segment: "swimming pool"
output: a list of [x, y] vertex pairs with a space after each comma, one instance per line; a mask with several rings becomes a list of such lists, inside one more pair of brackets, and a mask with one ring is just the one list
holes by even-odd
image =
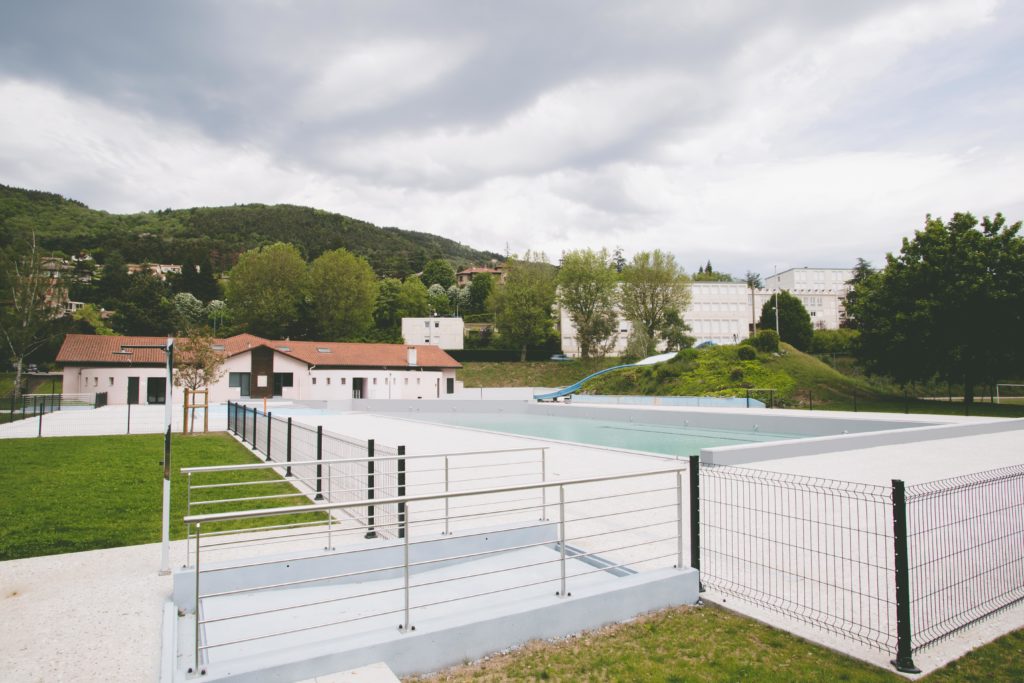
[[699, 455], [702, 448], [774, 441], [806, 437], [799, 434], [766, 432], [758, 430], [721, 429], [636, 422], [528, 414], [502, 413], [420, 413], [415, 419], [456, 426], [594, 445], [678, 456]]

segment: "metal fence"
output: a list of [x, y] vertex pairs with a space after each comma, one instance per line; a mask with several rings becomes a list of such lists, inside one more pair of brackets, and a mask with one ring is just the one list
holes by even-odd
[[0, 423], [6, 423], [34, 419], [38, 422], [37, 436], [43, 436], [43, 416], [72, 408], [99, 408], [106, 405], [107, 395], [104, 391], [93, 394], [64, 394], [60, 393], [44, 394], [25, 394], [15, 397], [13, 393], [6, 397], [0, 398]]
[[913, 649], [919, 649], [968, 626], [980, 619], [1024, 598], [1024, 464], [986, 472], [907, 487], [910, 596]]
[[690, 470], [700, 472], [691, 492], [691, 519], [698, 520], [694, 536], [693, 566], [700, 568], [703, 585], [835, 634], [895, 654], [894, 664], [900, 671], [917, 672], [912, 656], [916, 651], [1024, 598], [1024, 465], [908, 487], [896, 479], [887, 487], [724, 466], [700, 465], [693, 456]]
[[[493, 601], [531, 600], [541, 596], [572, 597], [572, 593], [605, 577], [619, 577], [654, 568], [685, 568], [683, 467], [671, 469], [387, 499], [381, 502], [402, 507], [398, 524], [407, 530], [401, 542], [335, 551], [330, 547], [317, 556], [298, 548], [291, 556], [278, 552], [264, 559], [249, 557], [211, 563], [207, 555], [219, 524], [239, 523], [281, 513], [255, 511], [187, 516], [184, 521], [197, 529], [191, 540], [190, 566], [194, 569], [194, 592], [179, 607], [192, 625], [189, 672], [202, 673], [209, 662], [248, 656], [256, 648], [288, 647], [295, 637], [340, 640], [398, 622], [402, 633], [438, 623], [438, 608], [460, 603], [468, 611], [485, 611]], [[469, 528], [449, 544], [438, 541], [441, 520], [429, 511], [445, 501], [507, 500], [551, 489], [550, 518], [538, 518], [534, 506], [528, 519], [496, 530], [479, 526], [493, 524], [494, 512], [463, 518]], [[293, 514], [348, 512], [346, 518], [357, 516], [360, 504], [348, 502], [292, 507]], [[505, 518], [519, 518], [524, 508], [515, 503], [502, 505]], [[619, 488], [615, 496], [602, 493], [605, 484]]]

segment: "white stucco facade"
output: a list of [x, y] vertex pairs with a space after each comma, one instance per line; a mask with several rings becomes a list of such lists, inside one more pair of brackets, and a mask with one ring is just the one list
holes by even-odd
[[465, 326], [462, 317], [430, 317], [428, 318], [403, 318], [401, 327], [403, 339], [406, 344], [427, 344], [450, 350], [460, 350], [464, 348]]

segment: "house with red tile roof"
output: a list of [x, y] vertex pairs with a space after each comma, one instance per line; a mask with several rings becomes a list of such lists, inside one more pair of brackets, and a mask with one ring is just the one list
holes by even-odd
[[[279, 397], [297, 400], [335, 400], [357, 398], [388, 399], [433, 399], [456, 393], [455, 372], [462, 366], [438, 346], [420, 345], [269, 340], [248, 333], [211, 341], [212, 348], [224, 355], [223, 377], [210, 388], [210, 402]], [[63, 367], [64, 393], [88, 393], [107, 392], [109, 404], [163, 404], [166, 399], [166, 355], [160, 348], [135, 348], [123, 353], [127, 346], [165, 346], [167, 338], [68, 334], [55, 360]]]

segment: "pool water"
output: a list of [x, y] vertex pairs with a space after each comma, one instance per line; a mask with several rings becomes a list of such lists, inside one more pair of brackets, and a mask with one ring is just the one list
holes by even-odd
[[514, 414], [491, 414], [442, 413], [417, 416], [420, 419], [450, 425], [601, 446], [679, 456], [699, 455], [701, 448], [773, 441], [800, 438], [804, 435], [765, 432], [753, 429], [745, 431], [689, 427], [685, 425], [664, 425], [553, 416]]

